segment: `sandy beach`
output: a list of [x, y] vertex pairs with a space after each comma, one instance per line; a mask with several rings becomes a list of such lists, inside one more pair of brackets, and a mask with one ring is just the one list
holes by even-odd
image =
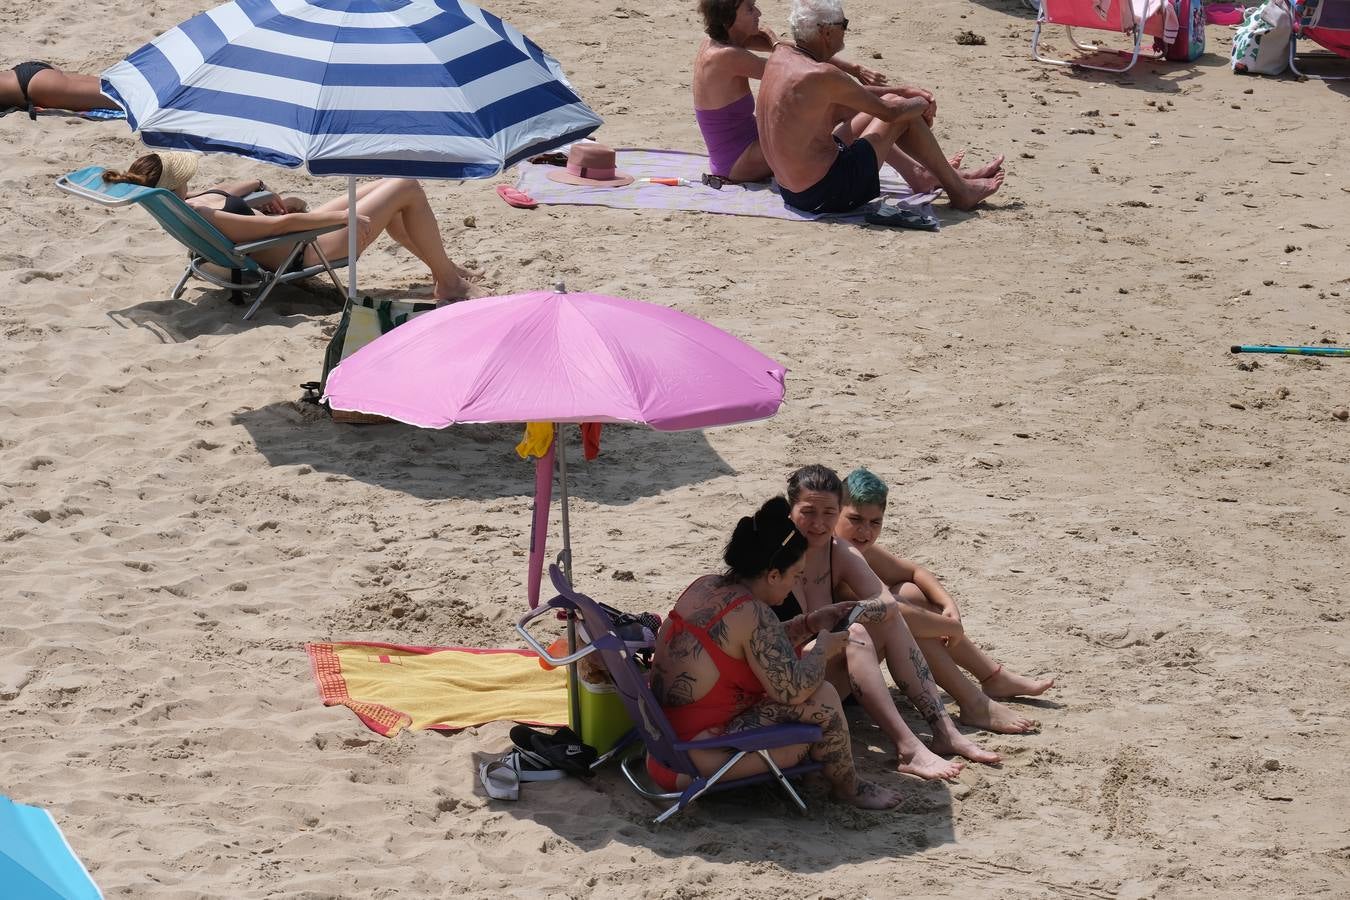
[[[773, 420], [677, 435], [607, 426], [601, 458], [572, 469], [577, 586], [623, 610], [665, 612], [690, 580], [715, 568], [730, 528], [804, 463], [871, 467], [893, 486], [883, 543], [935, 570], [957, 598], [974, 639], [1020, 671], [1058, 677], [1047, 697], [1018, 707], [1043, 722], [1034, 736], [979, 736], [1005, 764], [968, 767], [955, 785], [901, 780], [883, 735], [856, 708], [851, 719], [860, 771], [907, 794], [900, 811], [869, 814], [833, 804], [814, 786], [803, 817], [770, 789], [704, 802], [662, 827], [612, 768], [593, 780], [527, 785], [518, 804], [489, 801], [476, 781], [477, 761], [507, 749], [509, 724], [381, 739], [344, 709], [321, 707], [302, 645], [327, 639], [516, 648], [534, 468], [514, 455], [519, 426], [468, 426], [442, 431], [337, 425], [298, 397], [318, 372], [342, 306], [330, 289], [280, 288], [253, 321], [200, 281], [169, 301], [184, 255], [141, 210], [100, 210], [54, 189], [55, 177], [87, 164], [125, 165], [142, 147], [123, 122], [0, 118], [0, 290], [0, 794], [50, 810], [108, 898], [598, 897], [692, 898], [1345, 896], [1350, 893], [1349, 606], [1346, 595], [1350, 444], [1350, 360], [1229, 355], [1229, 344], [1350, 342], [1350, 84], [1235, 77], [1226, 66], [1232, 30], [1210, 26], [1208, 54], [1193, 64], [1143, 62], [1128, 76], [1074, 74], [1030, 61], [1031, 13], [1014, 0], [929, 5], [851, 0], [847, 56], [937, 93], [942, 146], [977, 161], [1007, 153], [1007, 186], [974, 214], [939, 205], [941, 233], [596, 207], [507, 208], [487, 181], [425, 183], [450, 253], [500, 294], [566, 285], [675, 307], [736, 334], [789, 367], [787, 401]], [[488, 6], [554, 54], [605, 124], [596, 136], [612, 146], [702, 150], [688, 90], [700, 30], [694, 3], [498, 0]], [[56, 7], [0, 10], [4, 65], [31, 58], [94, 73], [211, 3], [56, 2]], [[362, 287], [375, 296], [427, 296], [426, 269], [386, 238], [361, 258]], [[212, 155], [195, 183], [251, 177], [315, 200], [335, 195], [343, 184]], [[784, 29], [787, 3], [766, 0], [765, 24]], [[962, 29], [986, 37], [984, 46], [957, 45]]]

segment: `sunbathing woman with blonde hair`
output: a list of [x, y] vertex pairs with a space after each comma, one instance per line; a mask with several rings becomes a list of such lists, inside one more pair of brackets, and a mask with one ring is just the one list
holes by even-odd
[[[267, 189], [261, 179], [222, 184], [195, 194], [187, 194], [187, 186], [199, 166], [197, 154], [168, 151], [146, 154], [135, 160], [126, 172], [105, 171], [103, 181], [164, 188], [179, 196], [230, 240], [241, 243], [332, 225], [347, 225], [349, 219], [346, 193], [310, 211], [299, 198], [279, 198], [256, 213], [243, 199], [246, 195]], [[433, 276], [433, 299], [444, 301], [477, 296], [476, 287], [468, 280], [468, 273], [447, 257], [435, 215], [418, 180], [386, 178], [360, 186], [357, 191], [357, 256], [385, 231], [426, 265]], [[317, 242], [329, 260], [345, 259], [348, 254], [348, 229], [344, 227], [319, 237]], [[253, 254], [259, 263], [275, 270], [285, 262], [287, 250], [273, 247]], [[312, 246], [305, 251], [303, 266], [320, 265], [319, 254]]]

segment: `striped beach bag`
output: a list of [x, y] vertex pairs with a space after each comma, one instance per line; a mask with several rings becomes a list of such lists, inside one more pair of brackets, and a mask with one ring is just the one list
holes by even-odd
[[[418, 316], [437, 308], [435, 303], [397, 300], [375, 300], [367, 296], [355, 301], [348, 299], [338, 327], [327, 347], [320, 385], [321, 394], [331, 370], [354, 352], [382, 335]], [[391, 421], [383, 417], [340, 410], [332, 410], [333, 421], [349, 424], [376, 424]]]

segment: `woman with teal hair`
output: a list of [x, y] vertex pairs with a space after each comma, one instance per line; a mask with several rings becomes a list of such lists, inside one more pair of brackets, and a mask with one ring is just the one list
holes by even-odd
[[[998, 703], [998, 699], [1040, 695], [1054, 685], [1054, 679], [1032, 679], [1013, 672], [987, 655], [967, 637], [958, 605], [932, 572], [877, 545], [884, 519], [889, 494], [887, 484], [866, 468], [858, 467], [844, 479], [844, 503], [833, 534], [858, 550], [900, 605], [901, 614], [922, 651], [935, 679], [959, 704], [961, 723], [1000, 733], [1024, 733], [1036, 729], [1037, 723]], [[978, 684], [967, 678], [962, 669], [972, 673]]]

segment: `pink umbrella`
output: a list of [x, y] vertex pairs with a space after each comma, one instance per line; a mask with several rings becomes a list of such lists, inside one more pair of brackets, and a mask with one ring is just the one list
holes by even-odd
[[[332, 408], [381, 415], [420, 427], [444, 428], [457, 423], [518, 422], [632, 422], [667, 431], [741, 423], [773, 416], [783, 399], [785, 368], [728, 333], [701, 320], [669, 308], [631, 300], [581, 293], [566, 293], [561, 284], [555, 291], [486, 298], [454, 304], [421, 316], [385, 334], [353, 354], [329, 374], [325, 397]], [[530, 607], [537, 607], [555, 450], [560, 475], [563, 545], [559, 560], [570, 583], [571, 561], [565, 449], [557, 437], [549, 451], [537, 464], [535, 506], [532, 520], [529, 586]]]
[[[637, 301], [559, 290], [488, 298], [450, 305], [412, 320], [362, 348], [329, 373], [326, 398], [333, 408], [381, 415], [421, 427], [442, 428], [458, 423], [531, 421], [644, 423], [659, 430], [679, 430], [753, 421], [774, 415], [783, 399], [785, 368], [723, 330], [676, 310]], [[537, 531], [551, 498], [551, 455], [540, 460], [531, 548], [531, 605], [537, 605], [544, 541]], [[562, 563], [570, 581], [570, 536], [568, 527], [565, 453], [559, 452], [564, 540]]]
[[414, 319], [360, 349], [330, 374], [326, 396], [333, 408], [377, 414], [422, 427], [442, 428], [458, 423], [531, 421], [643, 423], [664, 432], [766, 419], [776, 412], [784, 393], [785, 368], [733, 336], [701, 320], [666, 307], [598, 295], [556, 291], [487, 298], [451, 305]]

